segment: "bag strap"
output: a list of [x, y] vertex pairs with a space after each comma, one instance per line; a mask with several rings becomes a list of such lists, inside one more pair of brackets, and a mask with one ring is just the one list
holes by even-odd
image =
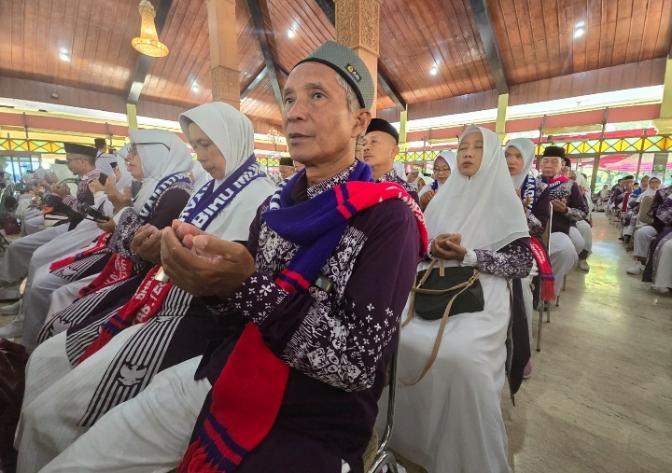
[[[479, 271], [475, 267], [472, 277], [467, 281], [445, 291], [433, 291], [430, 293], [443, 293], [460, 288], [462, 289], [451, 298], [443, 314], [433, 349], [428, 361], [417, 380], [413, 382], [406, 381], [400, 378], [399, 381], [406, 386], [412, 386], [418, 383], [422, 380], [433, 364], [438, 354], [441, 344], [442, 338], [448, 319], [450, 311], [455, 300], [459, 296], [475, 283], [479, 279], [480, 275]], [[435, 259], [428, 269], [420, 284], [416, 287], [412, 289], [409, 307], [409, 311], [406, 319], [402, 325], [402, 329], [411, 321], [414, 316], [414, 309], [415, 295], [419, 286], [427, 280], [427, 275], [433, 267]], [[442, 264], [440, 269], [443, 270]]]

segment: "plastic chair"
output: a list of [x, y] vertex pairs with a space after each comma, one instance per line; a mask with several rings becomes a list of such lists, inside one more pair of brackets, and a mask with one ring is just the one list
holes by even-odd
[[[388, 369], [388, 375], [386, 384], [389, 386], [388, 395], [387, 421], [383, 437], [378, 447], [374, 458], [368, 457], [365, 452], [364, 459], [365, 472], [369, 473], [379, 473], [385, 465], [390, 473], [398, 473], [398, 466], [395, 457], [389, 448], [394, 422], [394, 417], [396, 393], [397, 361], [398, 354], [396, 351]], [[369, 444], [370, 448], [374, 439], [377, 441], [377, 434], [374, 428], [372, 439]]]
[[[539, 276], [540, 282], [538, 285], [539, 317], [538, 329], [537, 344], [536, 352], [541, 352], [541, 342], [543, 322], [543, 315], [546, 304], [542, 299], [541, 294], [542, 287], [541, 280], [541, 276]], [[547, 250], [550, 256], [550, 248], [552, 228], [553, 206], [550, 204], [550, 215], [546, 227], [542, 236], [542, 241], [546, 246]], [[549, 303], [546, 308], [547, 312], [547, 323], [550, 323], [551, 304]]]

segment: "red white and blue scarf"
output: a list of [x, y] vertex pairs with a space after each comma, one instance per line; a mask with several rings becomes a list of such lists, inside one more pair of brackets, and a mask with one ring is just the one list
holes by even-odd
[[[211, 409], [196, 439], [189, 448], [178, 470], [179, 473], [233, 472], [243, 460], [245, 456], [263, 440], [272, 428], [281, 405], [289, 374], [289, 366], [273, 354], [266, 346], [256, 325], [250, 322], [246, 326], [229, 359], [213, 388]], [[386, 200], [400, 198], [414, 211], [421, 241], [421, 256], [427, 252], [427, 233], [422, 214], [418, 206], [402, 187], [393, 183], [374, 183], [369, 165], [358, 162], [348, 181], [302, 203], [295, 203], [291, 196], [292, 188], [305, 172], [300, 173], [274, 194], [269, 209], [262, 215], [267, 224], [283, 238], [298, 244], [300, 248], [275, 282], [289, 292], [308, 292], [308, 288], [339, 242], [351, 218], [359, 212]]]
[[547, 183], [550, 187], [551, 191], [559, 187], [563, 184], [569, 180], [566, 176], [560, 175], [550, 179], [543, 179], [543, 182]]

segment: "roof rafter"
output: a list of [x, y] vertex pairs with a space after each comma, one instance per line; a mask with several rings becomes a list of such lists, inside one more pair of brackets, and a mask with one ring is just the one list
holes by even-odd
[[277, 104], [281, 112], [284, 110], [282, 95], [278, 79], [278, 75], [276, 66], [273, 60], [272, 53], [268, 31], [265, 26], [265, 17], [269, 19], [268, 12], [268, 7], [267, 0], [248, 0], [248, 6], [254, 22], [256, 36], [260, 45], [264, 59], [267, 73], [271, 79], [271, 83]]
[[474, 15], [481, 39], [485, 49], [488, 62], [492, 73], [494, 77], [496, 86], [499, 94], [507, 94], [509, 90], [506, 74], [500, 51], [496, 39], [491, 17], [487, 5], [487, 0], [469, 0], [472, 12]]
[[241, 93], [240, 96], [241, 101], [245, 99], [260, 82], [265, 78], [268, 73], [266, 66], [264, 65], [260, 71], [249, 83]]

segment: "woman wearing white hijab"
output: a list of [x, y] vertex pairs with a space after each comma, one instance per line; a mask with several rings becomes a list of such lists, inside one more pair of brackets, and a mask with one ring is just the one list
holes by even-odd
[[[149, 225], [153, 233], [168, 225], [177, 217], [189, 198], [192, 188], [188, 175], [193, 163], [185, 144], [174, 133], [158, 130], [131, 130], [130, 134], [133, 141], [133, 147], [126, 160], [129, 173], [135, 178], [143, 181], [143, 186], [131, 207], [130, 188], [124, 188], [124, 194], [119, 193], [111, 180], [106, 189], [108, 199], [112, 202], [115, 215], [105, 223], [98, 223], [98, 228], [111, 234], [105, 242], [102, 235], [94, 244], [82, 249], [77, 256], [54, 262], [51, 267], [42, 267], [36, 274], [32, 288], [31, 305], [26, 307], [26, 320], [22, 344], [31, 352], [37, 344], [38, 334], [49, 312], [49, 297], [56, 290], [71, 283], [76, 283], [75, 294], [86, 284], [81, 280], [101, 272], [107, 279], [99, 281], [95, 279], [92, 284], [104, 285], [130, 279], [142, 273], [147, 262], [130, 246], [136, 232], [144, 225]], [[91, 309], [87, 308], [85, 312], [77, 312], [81, 317]], [[67, 293], [72, 294], [74, 290], [64, 289]], [[155, 236], [153, 241], [158, 242], [159, 238]], [[119, 293], [112, 300], [118, 300]]]
[[[536, 179], [530, 171], [535, 157], [535, 145], [531, 140], [524, 138], [518, 138], [508, 142], [505, 148], [505, 157], [515, 190], [522, 202], [527, 216], [528, 228], [531, 238], [531, 244], [535, 246], [533, 267], [527, 278], [522, 281], [522, 290], [528, 327], [530, 343], [532, 340], [533, 297], [532, 290], [533, 279], [539, 275], [539, 267], [543, 267], [540, 283], [542, 287], [542, 301], [549, 301], [555, 299], [553, 291], [553, 275], [548, 256], [547, 250], [538, 239], [542, 236], [550, 218], [550, 188], [544, 183]], [[524, 377], [529, 378], [532, 372], [531, 359], [525, 368]]]
[[[137, 312], [127, 312], [131, 305], [125, 306], [114, 315], [121, 319], [129, 313], [132, 323], [117, 334], [74, 369], [51, 379], [52, 385], [31, 386], [26, 392], [22, 425], [27, 433], [22, 439], [32, 446], [35, 438], [49, 438], [48, 447], [19, 457], [36, 471], [44, 466], [72, 443], [111, 408], [132, 398], [147, 387], [155, 375], [161, 371], [190, 370], [192, 378], [209, 340], [223, 338], [237, 327], [234, 320], [229, 324], [213, 318], [204, 302], [170, 283], [158, 281], [161, 267], [157, 265], [149, 273], [134, 296], [133, 301], [148, 293], [158, 294], [159, 303], [147, 301], [144, 306], [136, 306]], [[181, 126], [197, 154], [198, 161], [213, 178], [194, 194], [180, 216], [181, 223], [172, 224], [176, 235], [186, 243], [192, 237], [204, 231], [230, 241], [247, 241], [250, 226], [258, 208], [274, 191], [275, 187], [261, 171], [254, 154], [254, 129], [249, 119], [229, 105], [216, 102], [197, 107], [179, 116]], [[105, 442], [113, 435], [123, 439], [128, 431], [124, 428], [103, 428]], [[54, 341], [66, 334], [61, 334], [47, 341], [36, 350], [35, 355], [43, 349], [52, 353]], [[97, 333], [106, 331], [107, 324], [96, 324], [92, 341], [98, 342]], [[90, 456], [75, 454], [77, 461], [89, 463]], [[86, 445], [85, 450], [92, 452], [85, 436], [76, 445]], [[124, 417], [113, 418], [109, 421], [124, 422]], [[43, 417], [47, 411], [50, 418], [46, 423]], [[91, 441], [97, 442], [96, 434], [92, 432]], [[191, 407], [200, 408], [200, 404]]]
[[[512, 317], [510, 281], [527, 277], [532, 264], [526, 219], [519, 199], [514, 192], [498, 137], [494, 132], [471, 125], [460, 138], [457, 159], [457, 170], [431, 201], [425, 213], [431, 246], [430, 257], [439, 258], [448, 273], [451, 267], [471, 267], [479, 269], [484, 301], [483, 311], [456, 314], [448, 317], [443, 332], [440, 320], [426, 321], [415, 315], [401, 331], [399, 351], [397, 405], [392, 449], [433, 473], [463, 472], [508, 472], [506, 432], [500, 408], [501, 392], [504, 384], [507, 353], [505, 344]], [[512, 393], [519, 387], [523, 369], [529, 357], [529, 344], [517, 345], [513, 344], [522, 356], [510, 363], [509, 374]], [[512, 324], [512, 330], [527, 339], [527, 328], [523, 319]], [[431, 352], [440, 343], [436, 358], [428, 369]], [[417, 270], [426, 270], [430, 263], [422, 261]]]
[[454, 153], [450, 151], [443, 151], [435, 160], [433, 166], [433, 177], [434, 179], [430, 185], [426, 185], [419, 191], [420, 203], [421, 209], [424, 211], [431, 200], [446, 182], [450, 176], [455, 163], [456, 157]]
[[426, 186], [431, 186], [434, 182], [434, 181], [431, 177], [424, 175], [418, 177], [416, 181], [418, 190], [418, 192], [422, 191], [425, 187]]

